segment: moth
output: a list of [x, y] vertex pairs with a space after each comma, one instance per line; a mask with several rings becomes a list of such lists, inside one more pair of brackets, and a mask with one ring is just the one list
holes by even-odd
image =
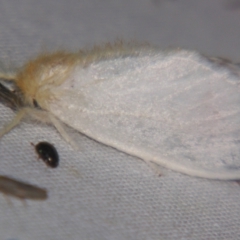
[[149, 163], [154, 163], [178, 172], [192, 176], [213, 179], [231, 180], [240, 179], [240, 111], [239, 66], [235, 65], [224, 59], [208, 58], [194, 51], [179, 49], [163, 51], [157, 48], [145, 45], [135, 46], [131, 44], [116, 43], [112, 45], [108, 44], [88, 50], [71, 53], [64, 51], [44, 53], [29, 61], [18, 71], [13, 74], [6, 73], [1, 75], [1, 80], [13, 82], [14, 90], [6, 94], [12, 101], [10, 105], [17, 106], [17, 112], [15, 117], [0, 133], [0, 138], [21, 122], [24, 117], [29, 116], [41, 122], [52, 124], [66, 141], [76, 147], [77, 143], [73, 141], [64, 128], [65, 124], [99, 142], [139, 158]]

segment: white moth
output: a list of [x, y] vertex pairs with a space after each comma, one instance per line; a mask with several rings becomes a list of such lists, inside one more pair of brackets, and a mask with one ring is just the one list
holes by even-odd
[[164, 51], [146, 46], [134, 47], [121, 44], [114, 44], [76, 53], [58, 52], [40, 55], [36, 59], [29, 61], [18, 73], [11, 75], [2, 75], [1, 78], [14, 81], [18, 92], [22, 97], [24, 107], [20, 108], [15, 118], [0, 132], [0, 138], [19, 123], [24, 116], [29, 115], [43, 122], [52, 123], [66, 140], [74, 144], [64, 129], [62, 122], [95, 140], [142, 159], [149, 163], [152, 162], [176, 171], [193, 176], [214, 179], [240, 179], [240, 80], [238, 67], [230, 64], [222, 66], [223, 61], [218, 59], [218, 63], [206, 58], [195, 52], [183, 50]]

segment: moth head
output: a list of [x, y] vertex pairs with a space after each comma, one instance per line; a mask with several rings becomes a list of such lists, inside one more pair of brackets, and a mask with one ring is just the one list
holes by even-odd
[[29, 106], [46, 110], [50, 109], [48, 108], [49, 104], [57, 98], [56, 89], [62, 85], [67, 79], [71, 73], [77, 62], [77, 54], [75, 54], [64, 52], [54, 52], [56, 53], [44, 54], [40, 55], [36, 58], [26, 63], [16, 76], [16, 85], [20, 90], [23, 96], [24, 103]]

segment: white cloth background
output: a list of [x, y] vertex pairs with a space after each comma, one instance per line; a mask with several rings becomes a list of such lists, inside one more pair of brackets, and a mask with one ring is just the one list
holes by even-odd
[[[213, 181], [189, 177], [162, 168], [163, 176], [159, 178], [143, 161], [96, 142], [67, 128], [81, 147], [81, 152], [74, 151], [59, 135], [53, 127], [31, 122], [24, 122], [0, 140], [0, 174], [11, 176], [48, 189], [49, 197], [46, 201], [27, 201], [26, 207], [19, 199], [11, 198], [12, 205], [0, 193], [0, 240], [53, 240], [76, 239], [101, 240], [124, 239], [132, 240], [207, 239], [240, 239], [240, 186], [235, 182]], [[123, 0], [108, 1], [90, 0], [86, 1], [72, 0], [44, 0], [38, 1], [18, 0], [1, 0], [0, 5], [0, 59], [8, 66], [20, 66], [30, 57], [45, 49], [62, 49], [76, 50], [83, 47], [106, 42], [112, 42], [117, 38], [127, 40], [146, 41], [164, 48], [171, 46], [193, 49], [210, 56], [221, 56], [240, 62], [240, 9], [238, 1], [216, 0], [191, 1]], [[37, 157], [31, 142], [36, 143], [44, 140], [53, 143], [58, 150], [60, 157], [60, 166], [56, 169], [50, 169], [41, 161], [37, 161]], [[10, 110], [0, 104], [0, 127], [4, 126], [15, 114]]]

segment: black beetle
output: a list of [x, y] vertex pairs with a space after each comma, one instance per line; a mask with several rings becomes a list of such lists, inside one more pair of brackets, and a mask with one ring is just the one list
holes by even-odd
[[57, 151], [55, 147], [51, 144], [47, 142], [39, 142], [37, 145], [31, 144], [35, 146], [35, 149], [40, 159], [41, 158], [49, 167], [56, 168], [59, 164], [59, 156]]

